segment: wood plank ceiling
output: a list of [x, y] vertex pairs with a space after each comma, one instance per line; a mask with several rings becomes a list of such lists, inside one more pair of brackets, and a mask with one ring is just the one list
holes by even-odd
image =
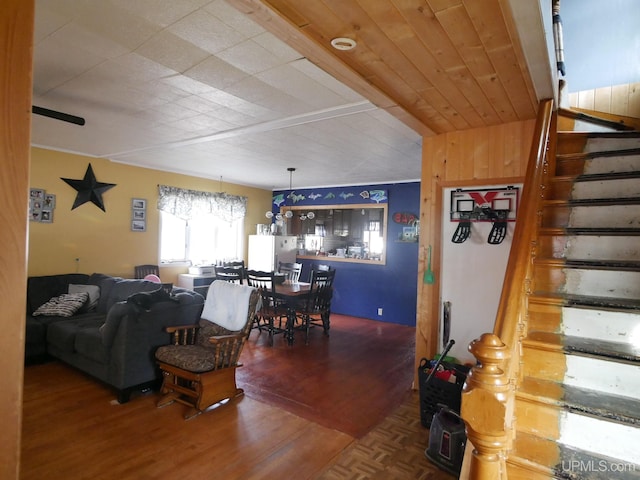
[[[537, 107], [537, 100], [507, 0], [271, 0], [230, 0], [231, 4], [254, 19], [329, 73], [392, 114], [423, 135], [430, 135], [533, 118]], [[335, 50], [329, 43], [335, 37], [346, 37], [357, 41], [356, 49], [348, 51]]]

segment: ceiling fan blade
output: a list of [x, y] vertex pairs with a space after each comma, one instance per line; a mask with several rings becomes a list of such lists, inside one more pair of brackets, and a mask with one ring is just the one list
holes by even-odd
[[48, 117], [67, 122], [83, 126], [85, 123], [85, 119], [81, 117], [76, 116], [60, 112], [36, 106], [32, 106], [32, 113]]

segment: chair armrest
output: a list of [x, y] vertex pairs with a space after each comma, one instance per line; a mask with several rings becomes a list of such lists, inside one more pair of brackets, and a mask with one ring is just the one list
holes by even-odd
[[196, 324], [191, 324], [191, 325], [171, 326], [166, 327], [165, 330], [168, 333], [173, 333], [177, 331], [196, 328], [200, 327]]
[[209, 342], [215, 345], [222, 344], [220, 343], [225, 343], [236, 340], [242, 340], [243, 336], [243, 335], [239, 334], [235, 334], [233, 335], [226, 335], [209, 337]]
[[175, 326], [170, 326], [165, 328], [165, 331], [171, 335], [171, 344], [176, 345], [193, 345], [195, 341], [196, 334], [199, 327], [196, 323], [191, 325]]

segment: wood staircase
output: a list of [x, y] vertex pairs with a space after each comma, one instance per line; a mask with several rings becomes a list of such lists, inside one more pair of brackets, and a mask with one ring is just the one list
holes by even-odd
[[[485, 440], [477, 425], [482, 423], [477, 416], [467, 423], [468, 431], [485, 452], [474, 456], [478, 462], [460, 478], [495, 479], [640, 479], [640, 132], [556, 133], [551, 128], [543, 178], [534, 218], [518, 219], [537, 223], [528, 242], [528, 264], [518, 313], [510, 320], [498, 320], [490, 343], [484, 336], [473, 346], [482, 365], [471, 373], [478, 379], [466, 383], [461, 416], [488, 402], [473, 389], [487, 388], [494, 399], [494, 412], [503, 419], [504, 436], [495, 426], [487, 428]], [[506, 338], [504, 322], [516, 322], [512, 339]], [[502, 451], [485, 449], [483, 443], [502, 443]], [[489, 370], [499, 364], [501, 371]]]

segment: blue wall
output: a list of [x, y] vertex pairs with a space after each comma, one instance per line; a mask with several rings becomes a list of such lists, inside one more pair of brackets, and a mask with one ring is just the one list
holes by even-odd
[[[387, 244], [386, 265], [372, 265], [331, 261], [330, 257], [318, 257], [318, 260], [300, 260], [303, 264], [302, 279], [307, 279], [312, 265], [317, 263], [328, 264], [337, 270], [334, 288], [334, 298], [332, 302], [332, 311], [336, 313], [412, 326], [416, 324], [417, 283], [418, 267], [418, 242], [399, 242], [405, 225], [396, 223], [393, 219], [394, 213], [412, 213], [419, 219], [420, 197], [420, 182], [359, 186], [356, 190], [383, 190], [387, 191], [389, 221], [387, 235]], [[320, 194], [338, 190], [335, 188], [313, 189]], [[340, 197], [335, 197], [328, 203], [341, 204]], [[274, 191], [274, 198], [279, 194], [287, 195], [288, 191]], [[377, 308], [383, 308], [383, 315], [378, 317]], [[296, 190], [295, 193], [304, 193], [304, 190]], [[354, 201], [344, 201], [345, 205]], [[360, 203], [364, 203], [360, 197]]]

